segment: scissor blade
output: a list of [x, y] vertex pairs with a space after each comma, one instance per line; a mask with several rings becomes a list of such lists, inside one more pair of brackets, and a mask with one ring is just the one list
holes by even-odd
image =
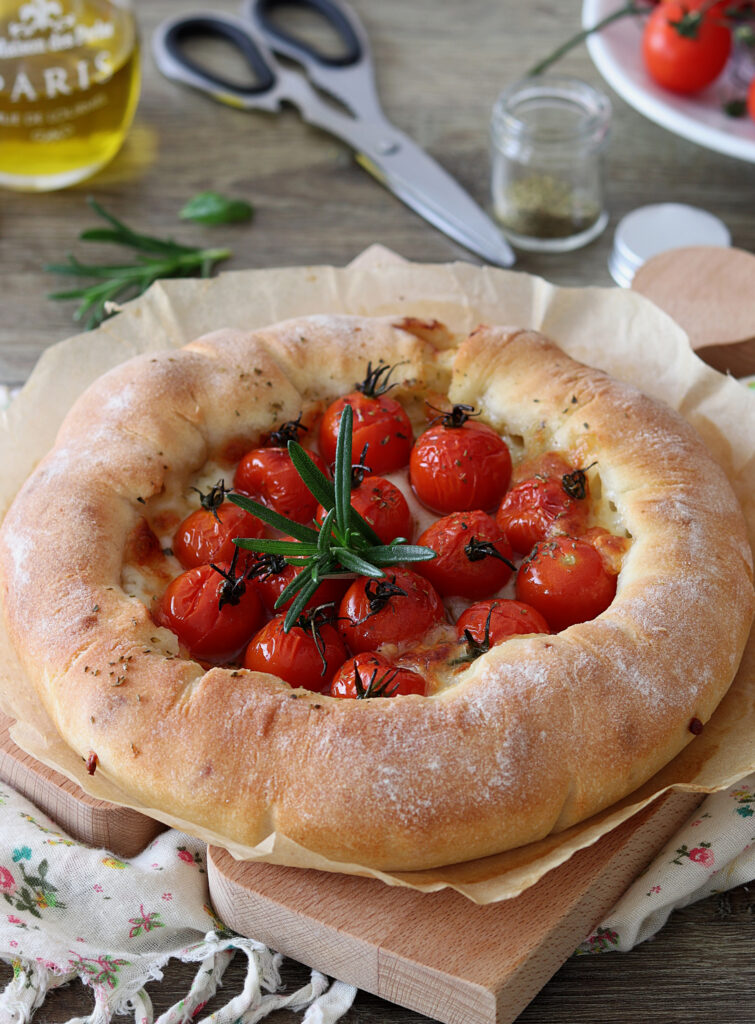
[[497, 226], [452, 176], [410, 139], [394, 129], [390, 134], [391, 146], [387, 147], [384, 138], [381, 145], [389, 152], [380, 152], [377, 147], [360, 147], [356, 160], [400, 199], [439, 229], [491, 263], [507, 267], [515, 262], [514, 254]]

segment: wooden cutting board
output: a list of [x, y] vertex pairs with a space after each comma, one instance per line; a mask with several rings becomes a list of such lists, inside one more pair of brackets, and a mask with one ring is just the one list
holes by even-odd
[[237, 861], [226, 851], [210, 846], [208, 860], [210, 891], [217, 913], [230, 927], [322, 972], [447, 1024], [508, 1024], [513, 1021], [699, 804], [701, 795], [670, 792], [592, 846], [581, 851], [516, 898], [481, 907], [450, 889], [428, 894], [366, 878]]
[[[450, 890], [426, 894], [365, 878], [236, 861], [227, 851], [212, 847], [208, 850], [208, 876], [212, 898], [219, 915], [231, 927], [311, 967], [447, 1024], [504, 1024], [512, 1022], [698, 804], [699, 794], [668, 794], [586, 850], [581, 851], [516, 899], [481, 907]], [[21, 750], [9, 737], [10, 718], [0, 713], [0, 778], [28, 798], [73, 837], [126, 858], [140, 852], [165, 826], [139, 813], [86, 795], [76, 784]]]

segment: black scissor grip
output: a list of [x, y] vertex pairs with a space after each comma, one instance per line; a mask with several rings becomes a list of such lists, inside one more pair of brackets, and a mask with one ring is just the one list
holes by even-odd
[[[297, 49], [321, 64], [334, 67], [347, 67], [360, 61], [363, 55], [363, 47], [350, 21], [338, 5], [329, 0], [257, 0], [256, 7], [258, 22], [269, 36]], [[338, 56], [330, 56], [322, 53], [304, 41], [288, 33], [269, 18], [273, 11], [286, 7], [296, 7], [313, 10], [324, 17], [337, 34], [346, 51]], [[270, 45], [274, 48], [274, 42]]]
[[[220, 87], [240, 94], [251, 95], [267, 92], [275, 85], [276, 79], [272, 70], [249, 35], [234, 25], [224, 20], [198, 16], [185, 18], [170, 28], [164, 37], [164, 46], [173, 59]], [[250, 85], [243, 85], [224, 78], [220, 75], [206, 68], [185, 54], [181, 46], [189, 40], [208, 36], [223, 39], [233, 44], [241, 53], [254, 73], [257, 81]]]

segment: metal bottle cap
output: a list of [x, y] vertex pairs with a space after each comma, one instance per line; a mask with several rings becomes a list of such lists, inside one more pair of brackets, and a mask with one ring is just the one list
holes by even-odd
[[634, 210], [622, 218], [616, 227], [613, 250], [607, 267], [615, 281], [622, 287], [629, 287], [638, 268], [651, 257], [660, 252], [680, 247], [698, 245], [731, 246], [730, 232], [720, 219], [707, 211], [689, 205], [673, 203], [665, 203], [644, 206]]

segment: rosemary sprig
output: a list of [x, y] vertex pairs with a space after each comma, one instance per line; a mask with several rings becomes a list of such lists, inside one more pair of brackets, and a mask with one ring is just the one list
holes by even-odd
[[374, 578], [384, 578], [383, 568], [401, 563], [431, 560], [437, 553], [428, 547], [406, 543], [405, 538], [397, 538], [389, 544], [383, 544], [366, 521], [352, 507], [350, 501], [352, 486], [352, 435], [353, 413], [350, 405], [346, 405], [341, 417], [335, 457], [334, 482], [329, 481], [296, 440], [290, 440], [287, 447], [293, 464], [308, 489], [327, 510], [326, 516], [319, 529], [301, 525], [247, 497], [237, 494], [229, 495], [229, 500], [253, 514], [269, 525], [290, 535], [294, 540], [262, 538], [239, 538], [234, 541], [240, 548], [284, 557], [286, 562], [302, 569], [280, 594], [275, 607], [280, 607], [293, 597], [284, 622], [285, 631], [290, 631], [324, 577], [362, 575]]
[[95, 279], [95, 283], [78, 288], [51, 293], [48, 297], [55, 300], [80, 299], [73, 320], [83, 321], [87, 330], [96, 326], [112, 313], [107, 304], [126, 301], [141, 294], [157, 279], [194, 276], [209, 277], [216, 263], [231, 256], [231, 250], [224, 248], [197, 248], [135, 232], [107, 211], [93, 199], [88, 198], [89, 205], [111, 227], [86, 229], [78, 237], [84, 241], [99, 241], [125, 246], [138, 252], [133, 263], [112, 265], [87, 264], [68, 253], [67, 262], [60, 264], [48, 264], [43, 268], [49, 273]]

